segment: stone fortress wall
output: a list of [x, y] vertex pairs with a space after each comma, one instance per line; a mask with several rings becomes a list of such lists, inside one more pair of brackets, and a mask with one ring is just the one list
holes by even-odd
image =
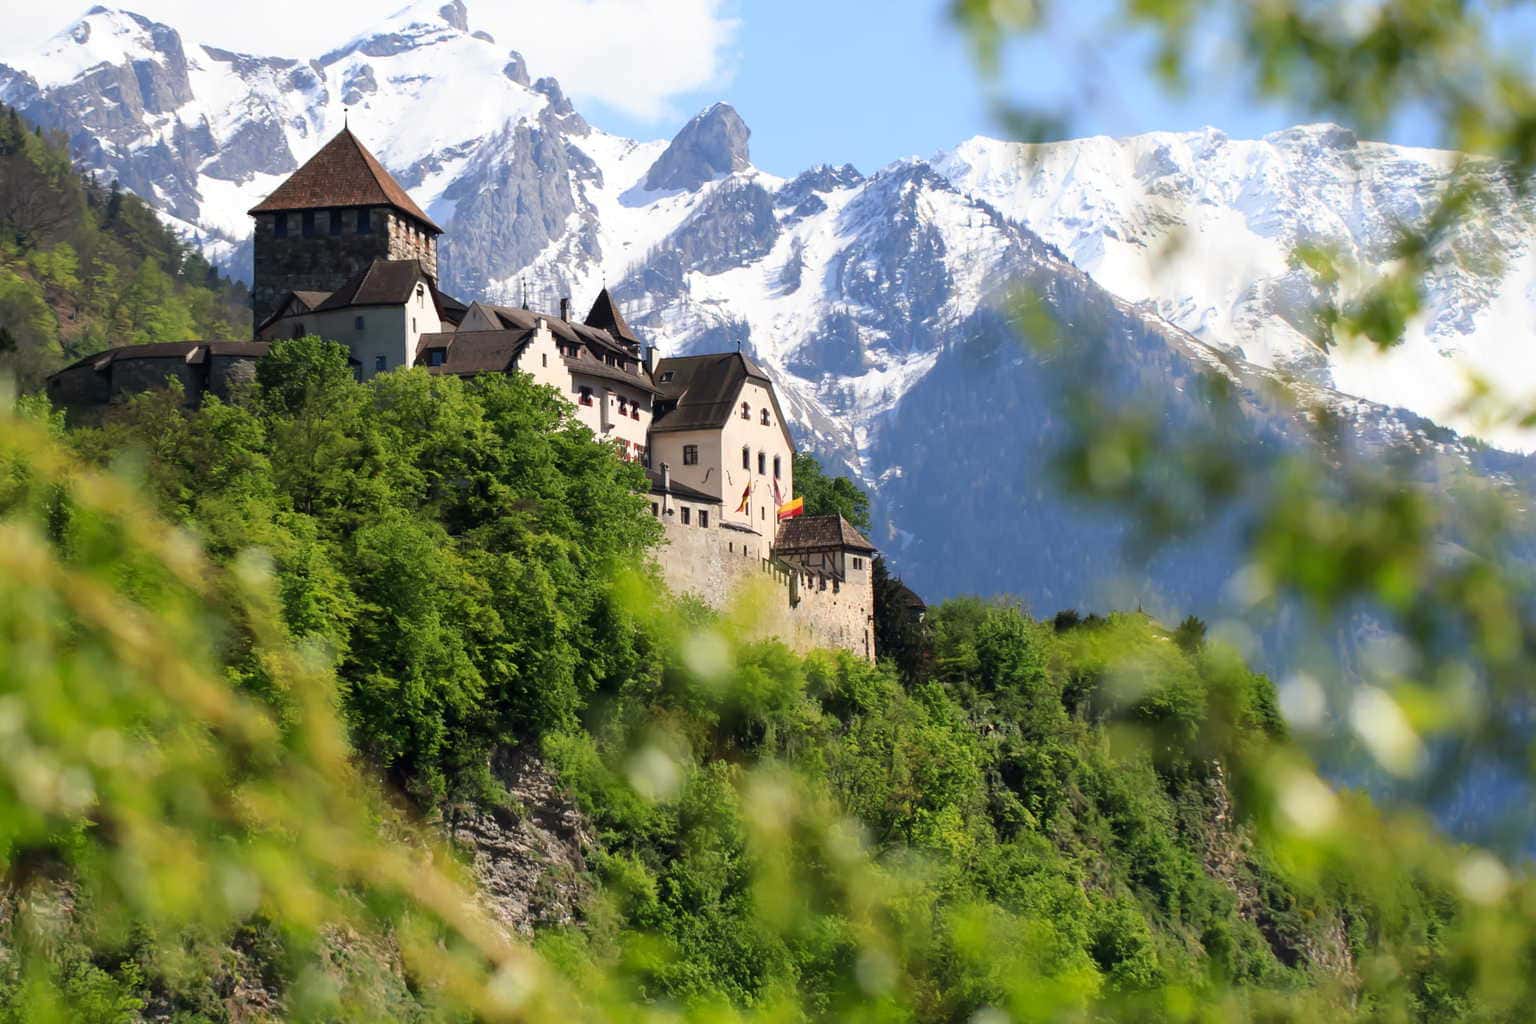
[[758, 535], [733, 529], [681, 524], [678, 516], [663, 517], [664, 537], [655, 554], [667, 586], [677, 595], [692, 595], [713, 608], [724, 610], [744, 601], [754, 638], [777, 638], [799, 654], [818, 648], [842, 649], [873, 662], [874, 658], [873, 624], [874, 604], [871, 575], [862, 572], [856, 582], [840, 584], [819, 574], [800, 571], [785, 561], [760, 556]]

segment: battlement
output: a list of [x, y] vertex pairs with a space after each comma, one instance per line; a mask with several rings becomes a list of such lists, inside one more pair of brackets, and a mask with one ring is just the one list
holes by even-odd
[[[663, 521], [664, 535], [655, 557], [669, 588], [678, 595], [691, 595], [717, 609], [741, 600], [750, 603], [755, 635], [777, 638], [799, 653], [818, 648], [843, 649], [871, 661], [875, 660], [873, 575], [870, 567], [850, 571], [844, 576], [829, 570], [814, 569], [776, 554], [771, 540], [754, 531], [736, 530], [712, 517], [700, 526], [699, 511], [709, 512], [708, 504], [673, 500], [669, 516], [657, 501], [656, 513]], [[686, 506], [689, 512], [686, 524], [681, 513]]]

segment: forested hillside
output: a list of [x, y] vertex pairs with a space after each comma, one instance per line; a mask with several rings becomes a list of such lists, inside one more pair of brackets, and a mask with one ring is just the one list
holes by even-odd
[[139, 198], [75, 170], [63, 135], [46, 135], [27, 125], [15, 110], [0, 104], [0, 373], [10, 374], [25, 391], [68, 361], [112, 346], [162, 341], [244, 339], [250, 335], [247, 289], [221, 277], [194, 247], [182, 243]]
[[[638, 491], [643, 477], [525, 379], [432, 377], [419, 368], [354, 382], [341, 347], [311, 339], [278, 344], [248, 391], [187, 410], [174, 392], [138, 396], [93, 426], [72, 428], [33, 400], [0, 422], [0, 837], [6, 876], [0, 907], [0, 1020], [868, 1020], [1516, 1020], [1527, 994], [1534, 948], [1520, 923], [1536, 892], [1499, 866], [1328, 788], [1286, 737], [1270, 683], [1206, 640], [1197, 621], [1171, 631], [1138, 614], [1037, 621], [1008, 603], [955, 600], [903, 624], [904, 657], [881, 665], [743, 640], [752, 602], [717, 614], [664, 594], [645, 560], [658, 531]], [[575, 877], [537, 870], [521, 895], [536, 907], [560, 884], [576, 903], [570, 919], [535, 918], [531, 945], [480, 915], [483, 848], [447, 842], [467, 819], [547, 831], [568, 847]], [[495, 767], [514, 757], [550, 775], [567, 811], [509, 793]], [[854, 501], [846, 489], [819, 478], [824, 500]]]

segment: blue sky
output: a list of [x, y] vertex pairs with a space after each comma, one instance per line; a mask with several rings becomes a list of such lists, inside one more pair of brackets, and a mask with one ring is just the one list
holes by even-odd
[[[889, 4], [816, 0], [740, 0], [733, 13], [741, 22], [728, 60], [730, 81], [676, 96], [673, 105], [688, 112], [721, 98], [734, 104], [751, 128], [754, 162], [774, 173], [791, 175], [816, 162], [851, 163], [867, 172], [903, 155], [926, 155], [976, 134], [1007, 134], [989, 101], [967, 41], [946, 17], [946, 4], [937, 0], [895, 0]], [[1306, 111], [1255, 103], [1225, 69], [1219, 51], [1208, 55], [1198, 88], [1185, 98], [1171, 97], [1144, 73], [1146, 45], [1117, 29], [1118, 44], [1108, 47], [1103, 0], [1055, 4], [1061, 17], [1041, 36], [1007, 52], [1005, 91], [1010, 101], [1065, 115], [1070, 135], [1194, 129], [1211, 124], [1234, 136], [1254, 136], [1315, 118]], [[658, 125], [632, 118], [592, 100], [591, 119], [607, 128], [639, 136], [658, 135]], [[1434, 140], [1425, 126], [1410, 121], [1392, 131], [1393, 141], [1428, 145]]]
[[[470, 27], [491, 29], [500, 44], [523, 51], [533, 74], [557, 76], [589, 119], [603, 128], [639, 138], [669, 137], [694, 112], [721, 98], [736, 106], [752, 129], [753, 160], [771, 172], [790, 176], [817, 162], [852, 163], [867, 172], [902, 156], [930, 154], [975, 134], [1008, 134], [995, 115], [966, 41], [947, 19], [945, 0], [468, 0]], [[1216, 128], [1246, 138], [1317, 117], [1308, 111], [1255, 103], [1235, 77], [1218, 39], [1204, 46], [1191, 96], [1171, 97], [1145, 74], [1146, 47], [1107, 17], [1120, 0], [1053, 0], [1056, 20], [1039, 36], [1009, 49], [1005, 95], [1038, 110], [1065, 115], [1066, 135]], [[178, 27], [188, 43], [204, 42], [249, 52], [308, 58], [377, 25], [404, 0], [331, 0], [318, 7], [310, 0], [115, 0], [121, 6]], [[86, 0], [72, 11], [22, 0], [0, 0], [13, 49], [36, 46], [84, 10]], [[1437, 141], [1424, 119], [1407, 118], [1384, 134], [1389, 141], [1427, 146]], [[1504, 34], [1528, 54], [1533, 33], [1510, 24]], [[430, 14], [445, 0], [417, 0]], [[300, 38], [290, 30], [298, 22], [307, 27]]]

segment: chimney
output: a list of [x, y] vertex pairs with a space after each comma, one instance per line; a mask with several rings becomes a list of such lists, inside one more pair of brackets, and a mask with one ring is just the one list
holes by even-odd
[[568, 295], [560, 299], [560, 319], [566, 321], [570, 320], [571, 299]]
[[648, 376], [654, 375], [654, 358], [655, 348], [651, 345], [645, 345], [643, 349], [643, 360], [645, 369]]

